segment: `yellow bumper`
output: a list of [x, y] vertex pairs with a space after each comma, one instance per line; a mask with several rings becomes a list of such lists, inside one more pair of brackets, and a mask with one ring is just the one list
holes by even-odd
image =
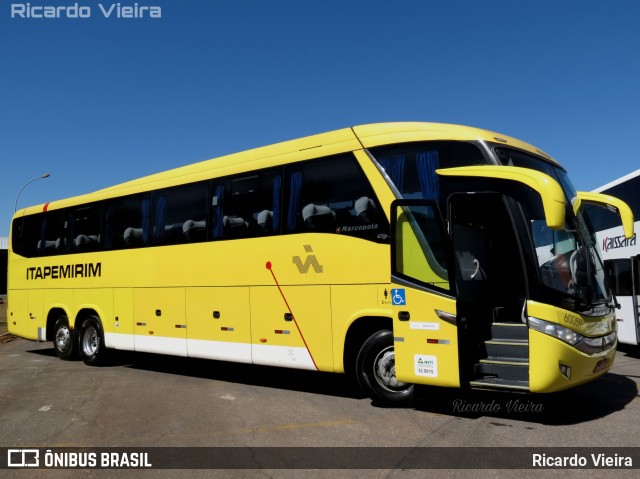
[[[530, 360], [530, 392], [546, 393], [564, 390], [595, 379], [604, 374], [612, 367], [616, 351], [616, 345], [608, 350], [592, 355], [588, 355], [580, 351], [558, 339], [534, 330], [529, 329]], [[561, 366], [570, 368], [570, 378], [565, 377], [561, 371]]]

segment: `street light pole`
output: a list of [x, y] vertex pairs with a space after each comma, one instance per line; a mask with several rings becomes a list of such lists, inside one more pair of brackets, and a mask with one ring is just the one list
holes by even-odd
[[35, 181], [41, 179], [47, 178], [51, 175], [49, 173], [45, 173], [43, 174], [30, 180], [23, 185], [16, 196], [14, 210], [14, 214], [17, 210], [18, 199], [23, 190], [30, 184]]

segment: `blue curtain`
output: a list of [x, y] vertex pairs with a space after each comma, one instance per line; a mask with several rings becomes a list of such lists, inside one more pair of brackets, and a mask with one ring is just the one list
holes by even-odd
[[424, 151], [426, 152], [421, 152], [416, 155], [416, 164], [418, 172], [418, 176], [423, 198], [439, 200], [439, 182], [435, 170], [439, 168], [439, 158], [438, 151]]
[[394, 155], [394, 156], [379, 158], [378, 161], [398, 190], [402, 193], [403, 189], [404, 170], [405, 162], [405, 155]]
[[282, 179], [279, 175], [274, 178], [273, 191], [273, 203], [272, 232], [276, 234], [279, 230], [280, 220], [280, 213], [281, 189]]
[[166, 196], [159, 195], [155, 201], [154, 222], [153, 235], [152, 240], [154, 244], [160, 244], [164, 241], [166, 220], [166, 210], [167, 200]]
[[149, 236], [149, 228], [150, 206], [150, 199], [146, 198], [142, 200], [142, 206], [141, 210], [142, 218], [141, 217], [142, 222], [141, 227], [142, 225], [143, 237], [143, 244], [148, 244]]
[[290, 193], [288, 209], [287, 231], [290, 232], [295, 230], [298, 213], [300, 209], [300, 199], [302, 183], [302, 172], [295, 172], [291, 174], [290, 183]]
[[215, 191], [215, 197], [217, 198], [217, 202], [214, 208], [215, 208], [213, 218], [213, 238], [220, 238], [223, 236], [223, 232], [224, 224], [223, 225], [224, 214], [223, 207], [225, 190], [224, 185], [218, 185]]

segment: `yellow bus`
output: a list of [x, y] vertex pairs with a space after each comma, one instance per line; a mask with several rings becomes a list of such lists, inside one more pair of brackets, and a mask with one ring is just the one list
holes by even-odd
[[[384, 123], [353, 127], [255, 149], [170, 170], [76, 197], [19, 210], [13, 217], [9, 257], [8, 320], [11, 333], [31, 340], [52, 341], [56, 354], [64, 360], [79, 356], [88, 365], [100, 364], [110, 350], [126, 350], [351, 374], [376, 402], [401, 403], [410, 400], [415, 384], [540, 392], [559, 391], [596, 378], [611, 368], [616, 348], [614, 303], [593, 238], [593, 230], [582, 214], [581, 202], [564, 169], [547, 154], [519, 140], [477, 128], [431, 123]], [[623, 203], [589, 194], [589, 202], [617, 208], [628, 226], [629, 213]]]

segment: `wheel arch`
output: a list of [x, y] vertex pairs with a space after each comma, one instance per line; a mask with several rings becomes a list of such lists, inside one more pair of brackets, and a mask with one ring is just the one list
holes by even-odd
[[99, 313], [96, 309], [90, 307], [86, 307], [79, 310], [76, 316], [74, 324], [74, 328], [80, 328], [82, 324], [86, 319], [90, 317], [94, 317], [100, 324], [102, 327], [102, 321], [101, 317]]
[[392, 318], [385, 316], [362, 316], [351, 323], [348, 329], [345, 337], [343, 357], [343, 365], [345, 373], [350, 375], [355, 373], [356, 360], [361, 347], [369, 337], [378, 331], [385, 330], [393, 331], [393, 322]]
[[58, 318], [62, 315], [66, 316], [70, 327], [74, 327], [71, 323], [70, 316], [68, 312], [61, 306], [54, 306], [49, 309], [47, 316], [46, 327], [46, 340], [51, 342], [54, 338], [55, 330], [55, 325]]

